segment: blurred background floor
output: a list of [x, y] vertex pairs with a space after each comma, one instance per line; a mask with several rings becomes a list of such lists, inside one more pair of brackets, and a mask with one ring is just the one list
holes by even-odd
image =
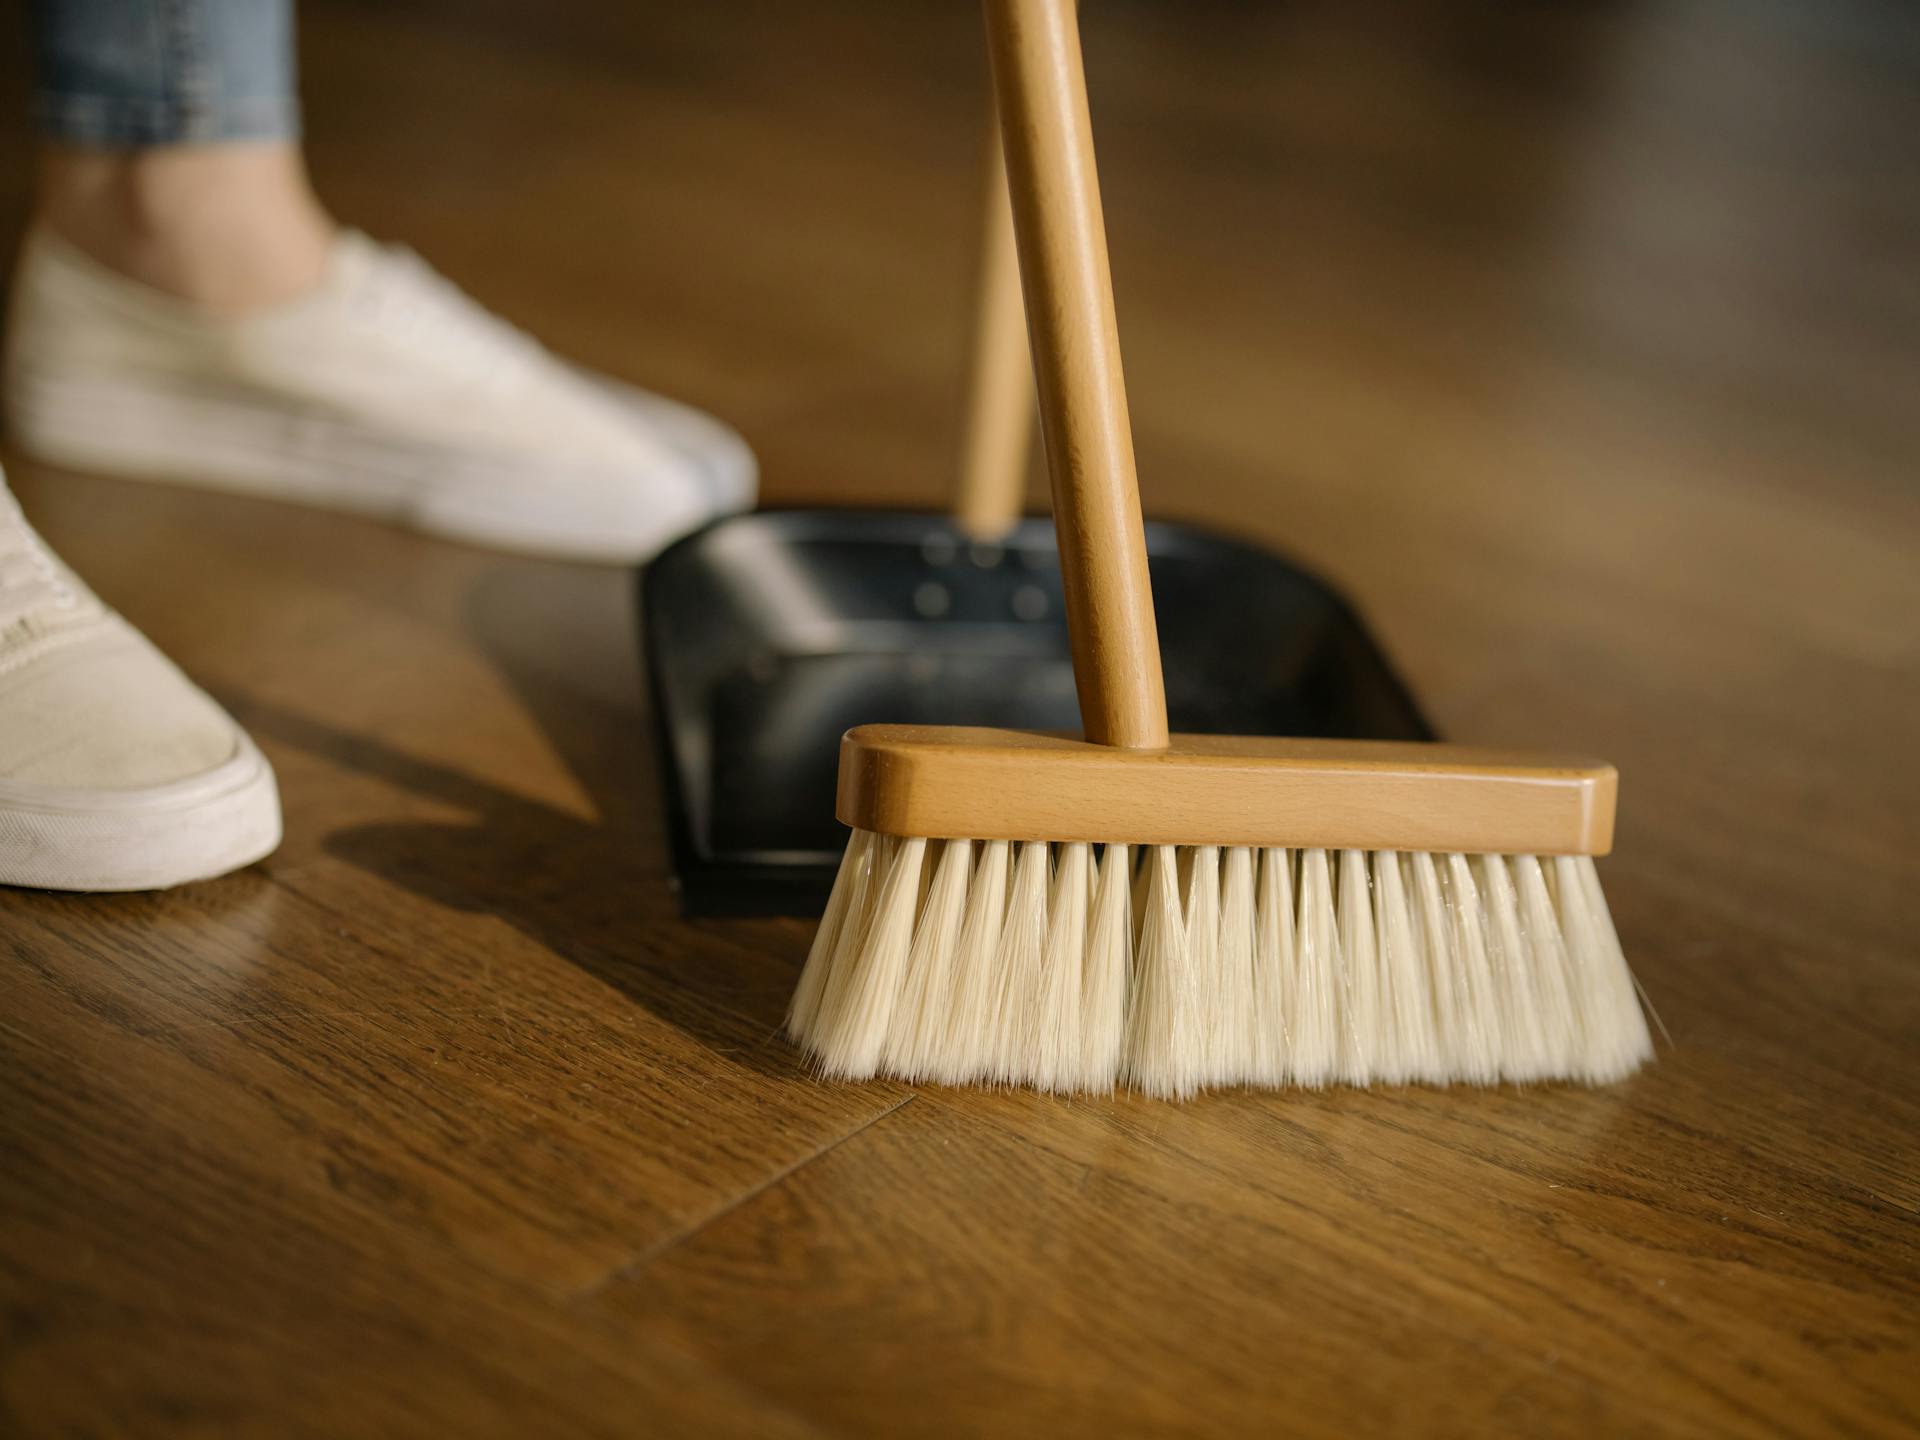
[[[289, 838], [264, 866], [174, 894], [89, 898], [0, 891], [0, 1430], [20, 1434], [1037, 1433], [1910, 1433], [1920, 1417], [1914, 714], [1920, 701], [1920, 19], [1894, 3], [1097, 3], [1084, 21], [1145, 496], [1155, 513], [1245, 531], [1347, 586], [1446, 735], [1598, 752], [1623, 772], [1619, 852], [1602, 867], [1629, 952], [1673, 1039], [1646, 1074], [1610, 1091], [1217, 1094], [1189, 1106], [813, 1083], [774, 1032], [810, 935], [803, 922], [682, 923], [671, 900], [624, 574], [489, 556], [322, 513], [11, 465], [25, 507], [72, 564], [250, 725], [281, 774]], [[759, 448], [769, 503], [938, 504], [952, 478], [967, 338], [985, 85], [977, 18], [965, 3], [313, 3], [302, 26], [312, 154], [322, 192], [349, 221], [406, 242], [562, 352], [724, 414]], [[28, 198], [22, 44], [7, 27], [0, 193], [12, 229]]]

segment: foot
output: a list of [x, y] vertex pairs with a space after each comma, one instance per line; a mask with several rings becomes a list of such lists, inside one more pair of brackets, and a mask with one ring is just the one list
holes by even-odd
[[132, 626], [104, 606], [44, 545], [0, 481], [0, 883], [61, 890], [100, 891], [157, 889], [224, 873], [265, 857], [282, 835], [278, 797], [271, 768], [243, 731]]
[[716, 516], [751, 507], [756, 489], [755, 458], [736, 433], [698, 411], [574, 368], [475, 304], [411, 253], [345, 230], [333, 239], [321, 283], [298, 298], [234, 314], [130, 280], [42, 227], [26, 243], [13, 295], [5, 394], [12, 437], [27, 453], [63, 467], [216, 487], [373, 515], [433, 533], [507, 550], [610, 562], [635, 562]]

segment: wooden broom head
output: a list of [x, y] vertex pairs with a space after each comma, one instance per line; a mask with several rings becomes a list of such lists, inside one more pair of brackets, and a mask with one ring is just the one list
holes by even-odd
[[1166, 749], [1128, 750], [1050, 734], [972, 727], [864, 725], [842, 739], [836, 815], [853, 829], [906, 837], [1190, 846], [1205, 845], [1539, 855], [1603, 855], [1611, 849], [1617, 782], [1614, 766], [1581, 757], [1434, 743], [1174, 735]]

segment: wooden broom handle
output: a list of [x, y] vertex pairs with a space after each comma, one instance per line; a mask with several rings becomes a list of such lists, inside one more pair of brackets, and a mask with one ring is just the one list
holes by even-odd
[[1130, 749], [1166, 748], [1169, 739], [1163, 684], [1074, 0], [983, 0], [1048, 464], [1077, 688], [1085, 737], [1096, 743]]

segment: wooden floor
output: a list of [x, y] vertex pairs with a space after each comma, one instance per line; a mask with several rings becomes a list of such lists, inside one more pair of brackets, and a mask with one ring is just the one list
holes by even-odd
[[[10, 1435], [1912, 1434], [1920, 1416], [1920, 906], [1915, 905], [1920, 691], [1920, 30], [1894, 5], [1671, 0], [1573, 5], [1089, 4], [1088, 44], [1145, 493], [1158, 513], [1244, 529], [1349, 587], [1447, 735], [1599, 752], [1623, 773], [1619, 850], [1602, 868], [1627, 947], [1671, 1037], [1652, 1070], [1617, 1089], [1216, 1095], [1187, 1106], [814, 1083], [776, 1034], [807, 924], [682, 922], [670, 897], [625, 573], [495, 557], [313, 512], [12, 465], [20, 497], [65, 556], [252, 727], [281, 776], [289, 835], [265, 865], [176, 893], [108, 899], [0, 892], [0, 1425]], [[953, 469], [973, 249], [983, 78], [976, 18], [961, 0], [695, 4], [315, 3], [304, 20], [314, 165], [339, 213], [422, 252], [564, 352], [732, 417], [762, 454], [768, 502], [937, 503]], [[26, 138], [0, 139], [6, 221], [24, 215]]]

